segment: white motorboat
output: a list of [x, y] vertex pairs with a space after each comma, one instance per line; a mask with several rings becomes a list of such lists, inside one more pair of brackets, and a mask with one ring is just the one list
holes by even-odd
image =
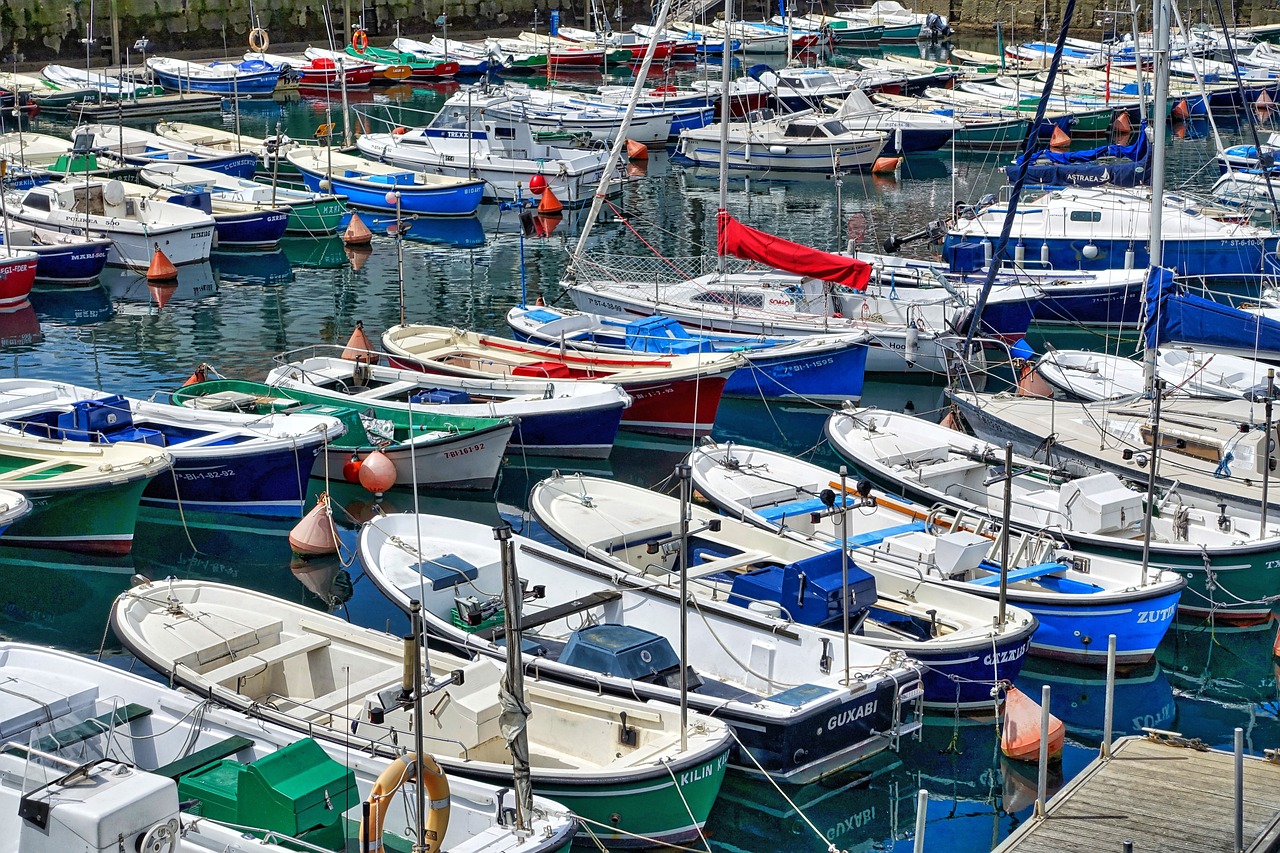
[[[807, 112], [775, 117], [771, 110], [759, 110], [744, 121], [731, 122], [728, 129], [728, 147], [725, 153], [730, 168], [751, 170], [808, 171], [831, 173], [869, 169], [888, 143], [888, 133], [851, 131], [834, 118]], [[721, 158], [720, 123], [681, 131], [676, 150], [678, 154], [699, 165], [718, 165]]]

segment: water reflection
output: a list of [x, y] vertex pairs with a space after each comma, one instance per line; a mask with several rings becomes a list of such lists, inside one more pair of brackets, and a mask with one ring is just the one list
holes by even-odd
[[345, 266], [348, 261], [341, 238], [337, 236], [322, 238], [298, 237], [285, 237], [280, 244], [280, 250], [294, 268], [306, 268], [329, 269]]
[[[405, 238], [412, 241], [438, 245], [471, 248], [483, 245], [485, 241], [485, 230], [477, 216], [463, 217], [404, 217]], [[362, 213], [362, 218], [370, 229], [379, 234], [387, 234], [394, 230], [396, 219], [394, 215]]]
[[116, 596], [128, 587], [135, 565], [132, 557], [109, 557], [82, 554], [69, 561], [62, 552], [5, 545], [0, 547], [0, 563], [6, 572], [6, 582], [0, 585], [0, 632], [29, 642], [44, 643], [84, 653], [95, 652], [103, 641], [107, 615]]
[[[1064, 723], [1073, 738], [1100, 744], [1104, 726], [1106, 685], [1105, 670], [1030, 657], [1017, 679], [1017, 686], [1038, 702], [1043, 686], [1051, 688], [1050, 711]], [[1141, 733], [1143, 728], [1176, 729], [1177, 709], [1172, 686], [1158, 662], [1118, 673], [1114, 692], [1113, 737]]]
[[276, 286], [294, 281], [294, 274], [289, 256], [281, 249], [262, 252], [228, 251], [216, 251], [211, 254], [210, 263], [220, 284], [244, 284], [266, 286]]
[[30, 300], [39, 317], [66, 325], [87, 325], [104, 322], [114, 316], [115, 310], [107, 290], [100, 282], [95, 281], [91, 287], [34, 289], [31, 294]]
[[142, 272], [129, 268], [108, 266], [99, 279], [113, 299], [133, 306], [138, 305], [151, 306], [158, 309], [172, 302], [193, 302], [216, 295], [218, 287], [211, 264], [207, 261], [179, 266], [177, 282], [149, 282]]
[[0, 348], [6, 349], [36, 345], [43, 339], [39, 319], [30, 300], [24, 300], [17, 305], [0, 312]]

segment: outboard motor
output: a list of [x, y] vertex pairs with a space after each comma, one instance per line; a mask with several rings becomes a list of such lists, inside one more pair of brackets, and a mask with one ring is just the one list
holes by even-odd
[[930, 38], [935, 40], [944, 38], [950, 36], [952, 31], [946, 18], [935, 13], [928, 13], [925, 20], [923, 28]]

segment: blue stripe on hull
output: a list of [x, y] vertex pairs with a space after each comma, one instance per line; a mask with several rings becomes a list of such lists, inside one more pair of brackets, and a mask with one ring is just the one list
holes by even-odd
[[181, 459], [180, 444], [170, 447], [177, 452], [172, 474], [163, 474], [150, 482], [143, 494], [142, 503], [168, 507], [198, 508], [206, 511], [261, 515], [300, 517], [318, 444], [311, 444], [240, 456], [228, 456], [212, 460]]
[[[1277, 238], [1269, 238], [1264, 241], [1249, 239], [1215, 240], [1167, 240], [1163, 242], [1164, 265], [1174, 268], [1176, 275], [1238, 278], [1259, 275], [1263, 270], [1262, 259], [1264, 252], [1276, 251]], [[1024, 236], [1020, 238], [1027, 257], [1039, 257], [1042, 244], [1048, 244], [1050, 266], [1057, 269], [1070, 270], [1124, 269], [1126, 250], [1133, 250], [1132, 268], [1140, 269], [1150, 266], [1146, 240], [1100, 239], [1044, 239]], [[948, 235], [944, 244], [943, 256], [949, 263], [953, 245], [960, 240], [954, 235]], [[1093, 258], [1087, 258], [1083, 252], [1087, 245], [1097, 250]], [[1007, 254], [1011, 256], [1013, 247], [1012, 242]]]
[[805, 397], [815, 399], [840, 399], [859, 400], [862, 393], [868, 347], [860, 345], [840, 350], [792, 356], [772, 357], [753, 356], [749, 364], [733, 372], [727, 381], [723, 393], [729, 396], [772, 399]]
[[[419, 190], [407, 185], [380, 184], [375, 187], [363, 182], [358, 183], [335, 176], [331, 180], [333, 193], [347, 196], [349, 204], [368, 209], [393, 213], [397, 210], [385, 200], [387, 193], [394, 189], [401, 194], [401, 213], [443, 216], [465, 216], [473, 214], [479, 206], [483, 196], [483, 184], [466, 184], [455, 188]], [[321, 192], [319, 185], [324, 176], [318, 173], [303, 171], [302, 175], [304, 183], [311, 192]]]
[[1083, 601], [1077, 606], [1048, 606], [1009, 599], [1031, 612], [1040, 620], [1040, 626], [1033, 638], [1033, 652], [1038, 655], [1080, 661], [1100, 662], [1106, 659], [1109, 633], [1117, 636], [1117, 657], [1132, 661], [1151, 657], [1171, 624], [1176, 612], [1180, 593], [1175, 592], [1154, 598], [1112, 605], [1102, 604], [1091, 605]]
[[616, 438], [624, 410], [622, 406], [608, 408], [521, 416], [509, 444], [509, 449], [514, 452], [574, 457], [604, 458], [608, 456]]
[[991, 334], [1009, 339], [1021, 338], [1025, 336], [1033, 316], [1035, 302], [1023, 301], [1002, 301], [995, 304], [989, 304], [983, 311], [981, 323], [984, 334]]

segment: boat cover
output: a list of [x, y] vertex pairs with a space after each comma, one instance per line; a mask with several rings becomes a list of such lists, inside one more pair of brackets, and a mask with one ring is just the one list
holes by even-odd
[[766, 264], [777, 269], [825, 281], [830, 281], [859, 290], [865, 290], [871, 278], [871, 265], [854, 258], [833, 254], [786, 240], [746, 226], [734, 219], [727, 211], [720, 210], [719, 217], [718, 251], [720, 255], [729, 255]]
[[[1086, 150], [1060, 152], [1044, 149], [1033, 152], [1027, 174], [1027, 183], [1051, 186], [1088, 186], [1104, 184], [1126, 187], [1148, 184], [1150, 180], [1150, 150], [1145, 123], [1139, 130], [1136, 141], [1126, 145], [1112, 144]], [[1020, 156], [1013, 164], [1005, 167], [1009, 180], [1015, 180], [1022, 160]]]

